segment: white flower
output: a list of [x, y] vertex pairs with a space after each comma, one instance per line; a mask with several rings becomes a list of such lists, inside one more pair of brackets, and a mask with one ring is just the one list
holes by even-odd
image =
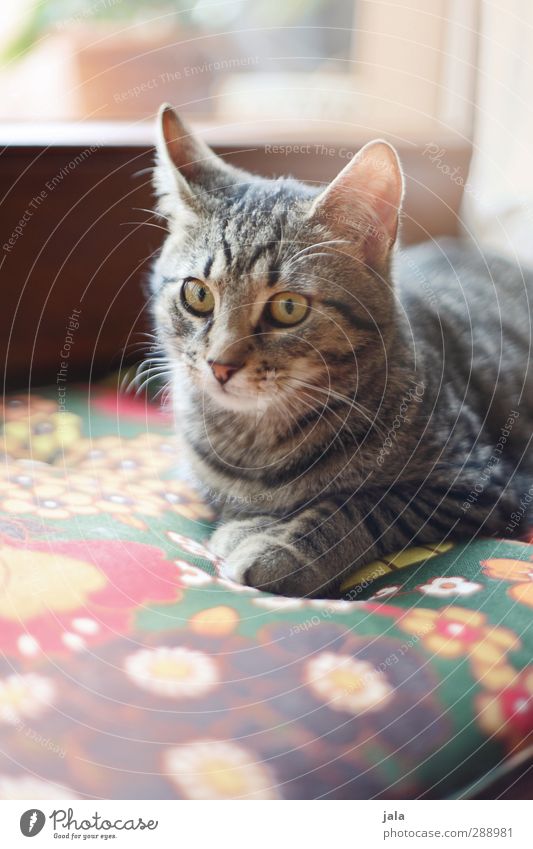
[[383, 673], [375, 669], [370, 663], [344, 655], [340, 655], [330, 652], [322, 652], [310, 660], [306, 665], [305, 678], [306, 683], [318, 698], [327, 702], [330, 708], [341, 711], [348, 711], [355, 714], [365, 711], [381, 708], [391, 697], [393, 690]]
[[203, 800], [273, 799], [278, 797], [270, 770], [263, 764], [257, 761], [253, 753], [232, 742], [226, 742], [206, 740], [176, 747], [167, 751], [164, 756], [164, 768], [183, 796], [190, 799]]
[[80, 798], [72, 790], [64, 786], [29, 776], [14, 776], [0, 774], [0, 800], [33, 800], [40, 799], [45, 800], [62, 799], [67, 800]]
[[258, 606], [271, 610], [289, 610], [302, 608], [305, 605], [303, 599], [279, 596], [260, 595], [252, 600], [252, 603]]
[[438, 577], [433, 579], [426, 584], [419, 586], [418, 590], [424, 594], [437, 597], [447, 597], [455, 595], [466, 596], [477, 592], [483, 588], [482, 584], [466, 580], [464, 577], [457, 576], [451, 577]]
[[34, 674], [13, 674], [0, 680], [0, 722], [11, 724], [16, 724], [26, 718], [34, 718], [41, 715], [54, 699], [55, 691], [52, 681], [42, 676]]
[[175, 563], [179, 570], [180, 579], [185, 586], [202, 586], [214, 582], [214, 578], [205, 571], [183, 560], [174, 560]]
[[259, 594], [260, 591], [253, 587], [247, 585], [241, 584], [226, 578], [218, 577], [214, 580], [216, 580], [217, 584], [224, 588], [234, 592], [246, 593], [255, 595]]
[[219, 558], [205, 546], [197, 541], [173, 531], [167, 531], [167, 536], [180, 548], [191, 553], [216, 563]]
[[353, 612], [355, 608], [354, 601], [343, 599], [311, 599], [305, 600], [305, 604], [309, 606], [325, 610], [326, 611], [325, 616], [327, 616], [328, 612], [335, 613], [346, 613]]
[[378, 600], [395, 594], [402, 588], [398, 585], [393, 585], [384, 587], [376, 591], [368, 600]]
[[208, 654], [183, 647], [162, 647], [151, 649], [143, 649], [128, 656], [125, 660], [125, 670], [129, 677], [141, 688], [161, 696], [193, 698], [204, 695], [215, 687], [219, 679], [218, 671], [215, 661]]

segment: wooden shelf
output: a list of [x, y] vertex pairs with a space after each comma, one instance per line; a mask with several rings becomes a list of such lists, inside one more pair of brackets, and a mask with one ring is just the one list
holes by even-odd
[[[153, 207], [151, 172], [154, 159], [153, 124], [88, 123], [78, 124], [0, 124], [0, 190], [3, 221], [0, 274], [3, 298], [0, 320], [0, 358], [4, 366], [5, 385], [22, 387], [55, 381], [66, 322], [73, 308], [81, 308], [80, 324], [69, 362], [69, 380], [88, 380], [119, 366], [124, 350], [131, 350], [149, 324], [145, 314], [145, 290], [152, 260], [158, 250], [163, 234], [147, 211]], [[278, 137], [263, 135], [263, 127], [248, 127], [249, 136], [230, 127], [198, 126], [217, 151], [237, 166], [269, 177], [288, 174], [318, 185], [332, 179], [348, 160], [347, 154], [369, 139], [329, 140], [324, 136], [289, 136], [292, 130], [285, 122]], [[428, 141], [442, 145], [445, 165], [466, 180], [471, 146], [442, 137], [431, 136], [398, 145], [408, 182], [401, 237], [404, 244], [458, 232], [458, 216], [462, 195], [462, 186], [424, 153]], [[20, 236], [5, 250], [5, 244], [25, 216]], [[275, 145], [292, 145], [292, 150], [275, 149]], [[56, 179], [51, 190], [47, 185], [63, 172], [64, 179]], [[331, 145], [325, 153], [313, 145]], [[44, 192], [42, 203], [30, 204]], [[67, 167], [78, 156], [76, 168]]]

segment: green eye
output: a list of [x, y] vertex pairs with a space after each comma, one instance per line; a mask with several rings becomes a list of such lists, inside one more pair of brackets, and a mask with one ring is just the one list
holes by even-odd
[[298, 324], [306, 317], [309, 309], [309, 300], [304, 295], [294, 292], [280, 292], [273, 297], [268, 303], [268, 313], [271, 320], [278, 325], [289, 326]]
[[181, 292], [182, 301], [187, 310], [198, 316], [206, 317], [212, 313], [214, 309], [215, 303], [213, 294], [210, 288], [203, 282], [195, 279], [189, 278], [183, 284]]

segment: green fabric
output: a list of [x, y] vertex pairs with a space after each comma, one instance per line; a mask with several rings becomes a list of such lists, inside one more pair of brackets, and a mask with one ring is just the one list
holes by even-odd
[[0, 798], [108, 797], [115, 798], [391, 798], [463, 796], [528, 745], [533, 729], [533, 685], [531, 613], [533, 605], [533, 546], [518, 541], [482, 540], [440, 552], [430, 547], [388, 558], [347, 580], [344, 600], [316, 601], [278, 598], [222, 580], [219, 564], [206, 545], [214, 517], [177, 472], [179, 460], [169, 421], [144, 402], [118, 397], [112, 388], [67, 393], [67, 413], [57, 412], [53, 392], [9, 399], [4, 406], [4, 451], [0, 505], [0, 561], [3, 577], [0, 593], [0, 744], [4, 755], [0, 771]]

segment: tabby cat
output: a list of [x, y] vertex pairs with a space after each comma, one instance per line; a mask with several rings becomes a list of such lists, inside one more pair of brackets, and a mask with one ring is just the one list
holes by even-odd
[[264, 179], [235, 168], [189, 132], [168, 105], [161, 108], [155, 186], [169, 232], [154, 269], [151, 298], [157, 333], [168, 367], [177, 422], [193, 472], [220, 511], [221, 522], [209, 544], [223, 559], [226, 577], [267, 591], [290, 596], [335, 597], [344, 577], [357, 567], [412, 544], [521, 532], [511, 517], [524, 514], [533, 497], [533, 462], [529, 445], [533, 428], [533, 379], [531, 365], [531, 307], [533, 274], [457, 240], [421, 246], [393, 255], [403, 192], [403, 174], [395, 150], [383, 140], [368, 143], [327, 187], [318, 188], [290, 179]]

